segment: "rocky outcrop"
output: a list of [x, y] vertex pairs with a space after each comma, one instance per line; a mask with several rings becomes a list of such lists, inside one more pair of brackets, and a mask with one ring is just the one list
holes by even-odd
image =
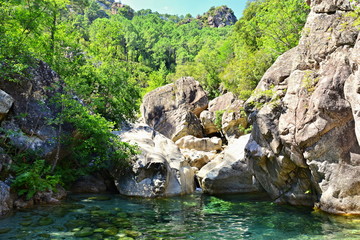
[[200, 185], [204, 192], [212, 194], [229, 193], [235, 193], [256, 192], [261, 191], [261, 187], [256, 181], [246, 161], [244, 149], [249, 139], [250, 135], [244, 135], [230, 143], [226, 149], [215, 159], [204, 166], [197, 174]]
[[265, 74], [257, 87], [253, 96], [247, 101], [246, 106], [253, 124], [253, 131], [249, 142], [246, 147], [247, 157], [257, 179], [272, 198], [278, 202], [286, 202], [291, 204], [317, 206], [326, 212], [360, 214], [360, 181], [359, 177], [360, 171], [358, 132], [356, 128], [358, 121], [358, 83], [359, 75], [358, 71], [360, 39], [358, 38], [359, 32], [352, 24], [353, 19], [347, 15], [355, 2], [344, 0], [340, 1], [326, 0], [313, 0], [308, 2], [312, 8], [303, 31], [302, 37], [298, 46], [283, 54]]
[[234, 25], [237, 21], [237, 19], [232, 9], [231, 9], [226, 6], [215, 7], [212, 8], [200, 18], [205, 20], [205, 24], [206, 26], [215, 27], [223, 27], [231, 25]]
[[222, 141], [221, 139], [216, 137], [208, 138], [197, 138], [193, 136], [186, 136], [176, 141], [175, 143], [179, 148], [184, 149], [193, 149], [199, 151], [203, 151], [208, 152], [221, 150], [222, 148]]
[[142, 116], [144, 117], [145, 123], [167, 137], [173, 140], [174, 142], [184, 136], [191, 135], [198, 137], [202, 137], [203, 135], [201, 124], [198, 117], [203, 110], [207, 108], [208, 100], [206, 93], [199, 84], [199, 83], [192, 78], [188, 77], [186, 78], [182, 78], [171, 84], [158, 88], [144, 96], [141, 108]]
[[130, 167], [125, 171], [121, 169], [113, 168], [111, 172], [115, 179], [115, 183], [120, 193], [129, 196], [154, 197], [161, 197], [186, 194], [194, 192], [194, 170], [185, 159], [176, 145], [169, 139], [144, 124], [139, 126], [135, 126], [129, 130], [116, 133], [122, 141], [137, 145], [139, 149], [139, 153], [132, 162]]
[[30, 69], [26, 78], [19, 79], [16, 83], [15, 81], [0, 80], [0, 88], [11, 96], [6, 97], [7, 106], [13, 105], [6, 119], [1, 122], [1, 127], [9, 133], [2, 136], [7, 138], [7, 142], [21, 151], [28, 150], [33, 150], [43, 157], [50, 159], [56, 154], [59, 134], [63, 135], [70, 132], [63, 126], [61, 134], [59, 132], [59, 125], [52, 123], [58, 116], [60, 110], [53, 99], [57, 94], [62, 92], [62, 82], [54, 71], [46, 64], [40, 61], [36, 66]]

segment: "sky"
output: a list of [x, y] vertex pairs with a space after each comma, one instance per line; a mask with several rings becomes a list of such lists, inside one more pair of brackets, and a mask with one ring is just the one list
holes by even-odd
[[245, 7], [247, 0], [119, 0], [124, 4], [128, 5], [132, 8], [137, 11], [141, 9], [150, 9], [157, 12], [162, 13], [166, 13], [180, 15], [185, 15], [189, 12], [194, 17], [200, 14], [200, 15], [208, 11], [210, 7], [215, 6], [227, 5], [229, 7], [233, 10], [237, 18], [241, 17], [242, 12]]

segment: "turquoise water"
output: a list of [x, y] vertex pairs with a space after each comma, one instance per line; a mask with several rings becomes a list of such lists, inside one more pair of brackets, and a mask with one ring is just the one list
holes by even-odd
[[129, 198], [117, 195], [75, 195], [60, 206], [40, 206], [30, 210], [17, 212], [10, 216], [0, 220], [0, 232], [9, 232], [0, 234], [0, 239], [121, 239], [125, 240], [138, 239], [259, 239], [360, 239], [360, 217], [340, 217], [312, 211], [311, 209], [280, 205], [274, 204], [264, 197], [256, 195], [234, 195], [218, 197], [199, 194], [163, 199], [149, 199]]

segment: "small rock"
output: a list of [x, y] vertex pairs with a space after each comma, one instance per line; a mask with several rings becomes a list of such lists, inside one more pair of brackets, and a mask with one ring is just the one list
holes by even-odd
[[185, 149], [193, 149], [195, 150], [208, 152], [220, 150], [222, 149], [222, 141], [221, 139], [216, 137], [208, 138], [197, 138], [193, 136], [185, 136], [174, 143], [180, 148]]

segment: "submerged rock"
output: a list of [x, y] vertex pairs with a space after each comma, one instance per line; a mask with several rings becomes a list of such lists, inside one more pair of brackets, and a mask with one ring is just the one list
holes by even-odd
[[[251, 118], [253, 122], [253, 132], [246, 149], [248, 159], [256, 177], [264, 188], [274, 200], [299, 205], [316, 205], [323, 210], [334, 213], [360, 214], [360, 162], [359, 131], [357, 130], [359, 105], [358, 101], [359, 57], [360, 41], [358, 28], [352, 26], [353, 19], [347, 15], [355, 3], [348, 0], [338, 1], [308, 1], [311, 5], [312, 9], [308, 17], [299, 45], [280, 56], [274, 64], [264, 75], [253, 95], [246, 103], [247, 111], [251, 113]], [[264, 91], [271, 92], [271, 96], [264, 94]]]
[[185, 159], [178, 148], [173, 142], [146, 125], [134, 126], [134, 127], [127, 131], [117, 133], [122, 141], [137, 145], [140, 152], [133, 161], [131, 167], [124, 172], [120, 169], [111, 169], [112, 173], [115, 179], [115, 183], [120, 193], [129, 196], [154, 197], [170, 196], [191, 193], [194, 191], [194, 170]]
[[94, 234], [94, 230], [92, 228], [88, 227], [86, 227], [82, 228], [80, 231], [76, 231], [74, 234], [75, 237], [86, 237], [90, 236]]
[[244, 150], [249, 139], [250, 135], [244, 135], [230, 143], [223, 153], [207, 164], [197, 173], [197, 177], [199, 180], [200, 185], [204, 192], [213, 194], [226, 193], [235, 193], [254, 192], [261, 191], [261, 187], [256, 181], [246, 161]]

